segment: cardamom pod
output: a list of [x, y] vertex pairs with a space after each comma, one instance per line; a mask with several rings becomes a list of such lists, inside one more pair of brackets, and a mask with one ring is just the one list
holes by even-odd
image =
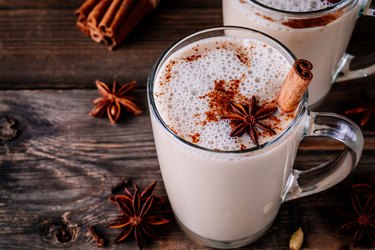
[[298, 229], [298, 230], [295, 231], [292, 236], [289, 243], [289, 246], [291, 250], [299, 250], [301, 247], [303, 242], [304, 236], [303, 232], [300, 226]]

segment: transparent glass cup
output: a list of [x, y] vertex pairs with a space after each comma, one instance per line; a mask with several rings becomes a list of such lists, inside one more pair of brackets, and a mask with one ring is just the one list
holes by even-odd
[[[154, 66], [149, 76], [147, 90], [152, 125], [158, 159], [165, 187], [177, 221], [189, 237], [211, 247], [222, 248], [233, 248], [242, 246], [252, 242], [261, 237], [272, 224], [282, 203], [289, 200], [320, 192], [340, 182], [352, 171], [360, 159], [363, 147], [363, 136], [358, 126], [346, 118], [336, 114], [311, 112], [307, 108], [308, 96], [306, 92], [300, 103], [296, 117], [287, 128], [275, 139], [256, 147], [241, 151], [219, 151], [201, 147], [185, 140], [174, 133], [162, 119], [154, 99], [154, 85], [157, 81], [158, 73], [162, 66], [176, 51], [202, 39], [226, 36], [238, 38], [252, 38], [263, 42], [279, 51], [292, 66], [295, 56], [279, 42], [265, 34], [250, 29], [235, 27], [218, 27], [198, 32], [180, 40], [163, 53]], [[311, 136], [319, 136], [332, 138], [343, 143], [345, 148], [340, 155], [328, 162], [307, 170], [297, 170], [293, 167], [299, 144], [302, 139]]]
[[285, 11], [272, 8], [262, 4], [255, 0], [223, 0], [223, 17], [224, 25], [229, 25], [240, 26], [258, 30], [263, 32], [275, 38], [281, 42], [287, 47], [299, 58], [307, 59], [313, 63], [314, 67], [313, 72], [315, 77], [309, 87], [309, 104], [311, 109], [320, 104], [328, 93], [333, 82], [360, 78], [375, 73], [375, 65], [354, 71], [349, 71], [349, 65], [354, 56], [344, 53], [349, 42], [356, 22], [359, 16], [366, 15], [374, 16], [374, 10], [368, 8], [372, 0], [349, 0], [343, 1], [334, 7], [322, 9], [317, 11], [295, 12]]

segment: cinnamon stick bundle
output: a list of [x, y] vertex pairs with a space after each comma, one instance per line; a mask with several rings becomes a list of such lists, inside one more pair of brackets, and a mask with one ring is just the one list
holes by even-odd
[[299, 103], [308, 87], [313, 77], [313, 75], [311, 71], [313, 67], [312, 63], [304, 59], [298, 59], [293, 65], [285, 80], [277, 97], [277, 104], [279, 108], [282, 113], [288, 113], [292, 112], [297, 108]]
[[77, 20], [76, 24], [81, 31], [86, 35], [90, 36], [92, 40], [98, 43], [104, 42], [111, 50], [122, 43], [129, 34], [145, 16], [157, 7], [159, 0], [86, 0], [79, 9], [75, 12], [77, 16]]

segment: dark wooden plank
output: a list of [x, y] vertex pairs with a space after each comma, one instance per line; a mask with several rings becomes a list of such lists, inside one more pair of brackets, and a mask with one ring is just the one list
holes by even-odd
[[[68, 8], [73, 9], [79, 7], [85, 0], [63, 0], [65, 1], [57, 0], [32, 0], [34, 1], [26, 0], [16, 0], [18, 1], [10, 0], [0, 0], [0, 9], [53, 9]], [[219, 0], [211, 1], [213, 0], [177, 0], [179, 1], [171, 0], [161, 0], [159, 5], [163, 8], [188, 8], [192, 9], [197, 8], [221, 8], [221, 1]]]
[[[100, 232], [108, 239], [114, 239], [118, 231], [106, 229], [105, 225], [116, 215], [117, 209], [106, 200], [112, 187], [124, 177], [128, 178], [144, 186], [156, 178], [159, 182], [156, 192], [165, 196], [165, 192], [159, 171], [146, 102], [145, 91], [137, 91], [136, 95], [145, 112], [139, 117], [128, 119], [117, 125], [111, 125], [106, 119], [95, 119], [88, 116], [91, 106], [91, 100], [98, 95], [95, 90], [20, 90], [16, 91], [1, 91], [0, 117], [9, 116], [18, 120], [21, 133], [15, 140], [7, 142], [0, 146], [0, 237], [0, 249], [7, 249], [19, 247], [25, 249], [33, 248], [54, 249], [58, 247], [65, 247], [75, 249], [97, 249], [85, 234], [87, 225], [97, 225]], [[287, 249], [290, 234], [301, 225], [306, 233], [305, 248], [341, 249], [348, 248], [351, 242], [350, 236], [336, 234], [336, 230], [343, 222], [343, 218], [336, 216], [336, 209], [345, 206], [348, 199], [348, 188], [351, 183], [356, 183], [369, 173], [373, 173], [375, 144], [373, 130], [365, 130], [366, 139], [371, 143], [366, 145], [364, 154], [357, 169], [346, 181], [329, 190], [313, 196], [283, 204], [276, 220], [269, 232], [260, 240], [245, 249]], [[160, 231], [160, 241], [147, 245], [146, 249], [209, 249], [188, 240], [174, 222]], [[296, 165], [308, 167], [320, 163], [337, 154], [338, 148], [335, 144], [330, 148], [326, 145], [324, 150], [317, 150], [316, 145], [322, 141], [305, 146], [298, 154]], [[62, 243], [46, 236], [51, 224], [58, 224], [61, 215], [71, 211], [71, 220], [78, 225], [78, 236], [70, 242]], [[112, 249], [126, 248], [136, 249], [135, 242], [128, 242], [117, 246], [110, 243]], [[330, 96], [333, 101], [327, 103], [332, 107], [340, 93], [340, 88], [336, 87]]]
[[163, 51], [175, 41], [190, 33], [204, 28], [221, 24], [221, 10], [217, 9], [159, 9], [142, 23], [132, 34], [123, 46], [114, 52], [109, 51], [102, 45], [98, 45], [82, 34], [75, 26], [75, 17], [72, 10], [10, 10], [0, 11], [0, 59], [1, 89], [24, 88], [90, 88], [94, 79], [110, 80], [115, 79], [135, 79], [143, 86], [145, 86], [148, 73], [156, 60]]
[[13, 0], [0, 0], [0, 10], [9, 9], [48, 9], [57, 8], [55, 9], [62, 8], [76, 8], [81, 5], [82, 2], [83, 4], [83, 0], [67, 0], [63, 1], [53, 0], [32, 0], [34, 1], [20, 0], [15, 1]]

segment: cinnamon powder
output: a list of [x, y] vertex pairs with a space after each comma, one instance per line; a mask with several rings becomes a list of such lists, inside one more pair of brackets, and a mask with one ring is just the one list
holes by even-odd
[[214, 89], [205, 95], [198, 97], [202, 99], [205, 98], [209, 99], [208, 103], [209, 111], [205, 111], [206, 118], [203, 122], [204, 125], [208, 122], [217, 122], [221, 116], [230, 112], [229, 102], [235, 100], [235, 99], [243, 101], [248, 101], [248, 98], [241, 94], [239, 90], [240, 84], [242, 81], [242, 79], [233, 79], [229, 81], [221, 80], [214, 80]]
[[323, 16], [315, 18], [303, 19], [290, 19], [287, 21], [282, 22], [282, 24], [291, 28], [297, 29], [308, 28], [323, 26], [324, 26], [334, 21], [339, 18], [342, 14], [342, 11], [338, 11], [334, 13], [333, 13]]
[[192, 140], [192, 143], [198, 143], [200, 140], [200, 134], [198, 133], [194, 133], [196, 134], [190, 135], [190, 136]]

